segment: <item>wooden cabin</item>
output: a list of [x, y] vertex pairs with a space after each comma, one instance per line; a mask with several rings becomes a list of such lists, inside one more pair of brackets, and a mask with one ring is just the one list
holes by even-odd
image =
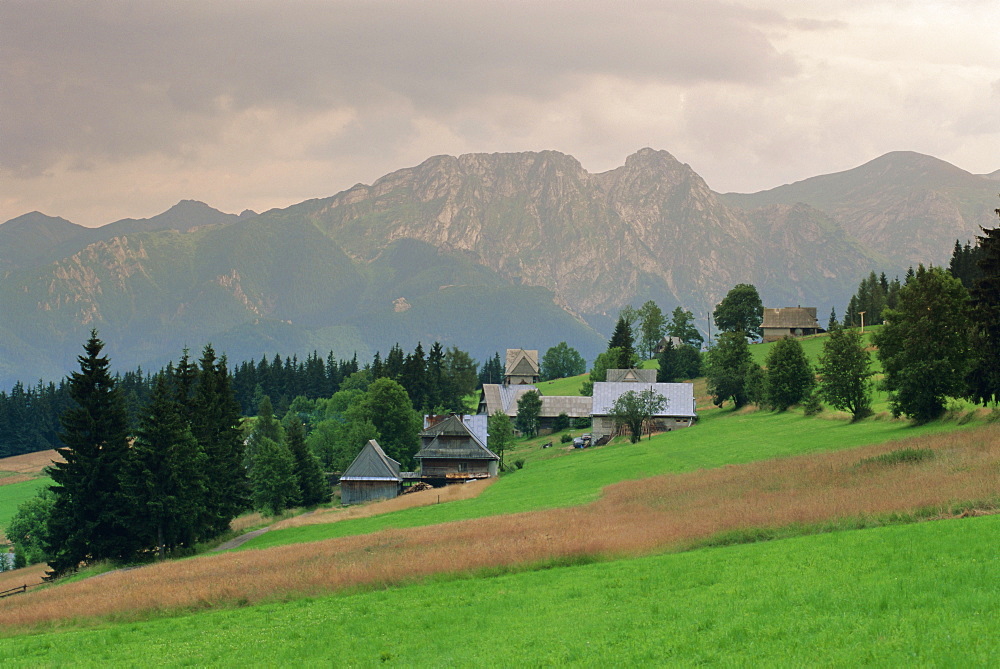
[[419, 463], [420, 480], [440, 484], [497, 476], [499, 457], [487, 448], [485, 434], [479, 434], [459, 416], [452, 415], [420, 432], [422, 445], [415, 457]]
[[827, 331], [820, 327], [817, 317], [817, 307], [787, 307], [783, 308], [765, 308], [761, 327], [763, 342], [776, 341], [788, 336], [797, 337], [822, 333]]
[[347, 505], [397, 497], [402, 492], [402, 480], [399, 462], [387, 456], [375, 440], [370, 440], [364, 447], [340, 478], [341, 494], [341, 503]]

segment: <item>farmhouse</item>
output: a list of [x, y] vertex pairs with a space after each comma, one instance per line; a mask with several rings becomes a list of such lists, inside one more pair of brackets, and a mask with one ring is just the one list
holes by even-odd
[[499, 457], [488, 449], [486, 443], [486, 415], [466, 417], [451, 415], [425, 428], [420, 434], [422, 445], [415, 457], [418, 461], [420, 479], [433, 484], [439, 484], [497, 476]]
[[672, 343], [672, 344], [675, 349], [685, 344], [679, 337], [671, 336], [664, 336], [656, 345], [653, 352], [658, 355], [666, 349], [668, 342]]
[[787, 336], [794, 337], [817, 334], [825, 332], [820, 326], [817, 319], [817, 309], [813, 307], [786, 307], [784, 308], [765, 308], [761, 327], [764, 342], [776, 341]]
[[505, 376], [504, 381], [505, 386], [529, 384], [536, 384], [539, 379], [538, 350], [512, 349], [507, 349], [506, 354]]
[[341, 492], [341, 503], [347, 505], [382, 499], [396, 498], [401, 492], [403, 479], [400, 470], [400, 463], [387, 456], [375, 440], [370, 440], [364, 447], [340, 478]]
[[617, 434], [615, 422], [610, 415], [612, 406], [624, 392], [650, 389], [667, 399], [666, 406], [652, 418], [650, 429], [656, 431], [668, 431], [691, 426], [696, 416], [693, 383], [664, 383], [628, 381], [594, 383], [591, 432], [595, 441], [605, 436]]

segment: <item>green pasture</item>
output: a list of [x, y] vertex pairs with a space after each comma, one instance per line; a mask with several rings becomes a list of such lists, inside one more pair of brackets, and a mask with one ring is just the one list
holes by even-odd
[[1000, 517], [991, 516], [807, 536], [783, 540], [517, 573], [434, 579], [410, 586], [273, 603], [248, 608], [194, 612], [181, 616], [0, 639], [5, 666], [131, 666], [148, 657], [165, 666], [303, 665], [308, 666], [538, 666], [545, 665], [604, 666], [713, 665], [736, 666], [991, 666], [1000, 659], [1000, 557], [995, 544]]
[[[818, 363], [818, 356], [822, 353], [824, 344], [828, 338], [828, 334], [821, 334], [798, 338], [804, 352], [811, 365], [815, 368]], [[768, 354], [775, 342], [751, 344], [749, 348], [755, 362], [760, 365], [764, 364]], [[880, 329], [881, 325], [876, 326], [867, 326], [862, 336], [862, 341], [867, 348], [872, 346], [871, 339], [872, 333]], [[872, 362], [872, 370], [880, 374], [882, 369], [875, 351], [869, 351]]]
[[796, 411], [779, 414], [767, 412], [736, 414], [727, 409], [703, 412], [695, 427], [657, 435], [633, 445], [626, 442], [582, 450], [567, 449], [555, 435], [553, 448], [543, 450], [536, 445], [550, 438], [532, 440], [532, 446], [522, 446], [506, 457], [508, 462], [522, 457], [527, 461], [524, 468], [504, 475], [477, 498], [406, 510], [372, 517], [270, 531], [246, 543], [241, 549], [257, 548], [374, 532], [381, 529], [418, 526], [486, 516], [584, 504], [596, 499], [604, 486], [621, 481], [638, 479], [670, 472], [681, 472], [792, 455], [847, 448], [958, 428], [954, 421], [939, 421], [915, 428], [905, 421], [871, 419], [852, 424], [846, 420], [804, 416]]
[[19, 505], [36, 494], [39, 489], [52, 484], [51, 478], [43, 477], [17, 483], [0, 485], [0, 530], [4, 529], [16, 512]]

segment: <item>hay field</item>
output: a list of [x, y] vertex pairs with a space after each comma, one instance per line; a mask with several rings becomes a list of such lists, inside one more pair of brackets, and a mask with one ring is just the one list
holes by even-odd
[[[60, 621], [111, 618], [125, 619], [209, 607], [243, 605], [365, 588], [381, 588], [448, 574], [525, 570], [544, 565], [615, 559], [688, 548], [717, 539], [743, 541], [774, 536], [784, 530], [792, 534], [993, 512], [1000, 500], [1000, 426], [990, 425], [974, 429], [930, 435], [851, 450], [792, 457], [624, 482], [608, 487], [599, 500], [587, 505], [452, 522], [436, 526], [386, 530], [372, 534], [209, 556], [108, 574], [0, 601], [0, 615], [10, 627], [21, 628]], [[876, 457], [905, 449], [932, 453], [917, 462]]]

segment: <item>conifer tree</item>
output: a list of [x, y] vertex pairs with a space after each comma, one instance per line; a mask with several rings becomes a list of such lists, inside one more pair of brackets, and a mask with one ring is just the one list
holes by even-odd
[[110, 362], [102, 353], [104, 344], [93, 329], [83, 355], [78, 357], [81, 371], [71, 374], [69, 390], [74, 406], [63, 413], [61, 420], [63, 429], [60, 438], [65, 447], [57, 450], [65, 461], [54, 464], [50, 470], [56, 501], [48, 524], [46, 552], [51, 556], [49, 564], [55, 576], [77, 568], [80, 563], [111, 559], [123, 559], [133, 554], [136, 544], [127, 523], [129, 502], [122, 490], [121, 480], [128, 452], [127, 416], [121, 395], [110, 373]]
[[629, 368], [638, 363], [638, 358], [635, 352], [633, 336], [629, 320], [624, 316], [620, 316], [608, 345], [608, 350], [615, 348], [621, 351], [620, 357], [615, 366], [610, 368]]
[[[969, 378], [969, 394], [973, 400], [984, 405], [1000, 402], [1000, 227], [991, 229], [982, 229], [983, 235], [978, 238], [979, 259], [978, 266], [980, 276], [973, 286], [972, 293], [973, 344], [974, 359]], [[995, 211], [1000, 216], [1000, 208]]]
[[285, 445], [266, 436], [259, 436], [253, 464], [250, 470], [250, 478], [254, 507], [269, 515], [276, 515], [282, 511], [299, 503], [300, 493], [294, 469], [294, 458]]
[[199, 363], [199, 373], [190, 415], [192, 432], [206, 455], [205, 469], [209, 482], [206, 501], [207, 536], [217, 536], [227, 530], [231, 520], [250, 507], [250, 492], [244, 460], [244, 444], [240, 426], [241, 416], [240, 407], [235, 398], [225, 358], [216, 359], [212, 345], [206, 345]]
[[301, 493], [301, 505], [310, 506], [330, 501], [331, 495], [330, 487], [321, 469], [318, 459], [308, 448], [305, 442], [305, 436], [302, 424], [297, 415], [290, 411], [286, 415], [283, 422], [287, 446], [294, 460], [294, 470], [299, 489]]
[[130, 503], [129, 525], [141, 548], [156, 547], [158, 555], [162, 560], [168, 551], [181, 546], [192, 546], [202, 535], [207, 523], [206, 497], [209, 483], [206, 477], [206, 457], [182, 413], [183, 407], [178, 400], [179, 390], [171, 387], [167, 375], [158, 375], [151, 401], [143, 416], [123, 474], [123, 486]]

